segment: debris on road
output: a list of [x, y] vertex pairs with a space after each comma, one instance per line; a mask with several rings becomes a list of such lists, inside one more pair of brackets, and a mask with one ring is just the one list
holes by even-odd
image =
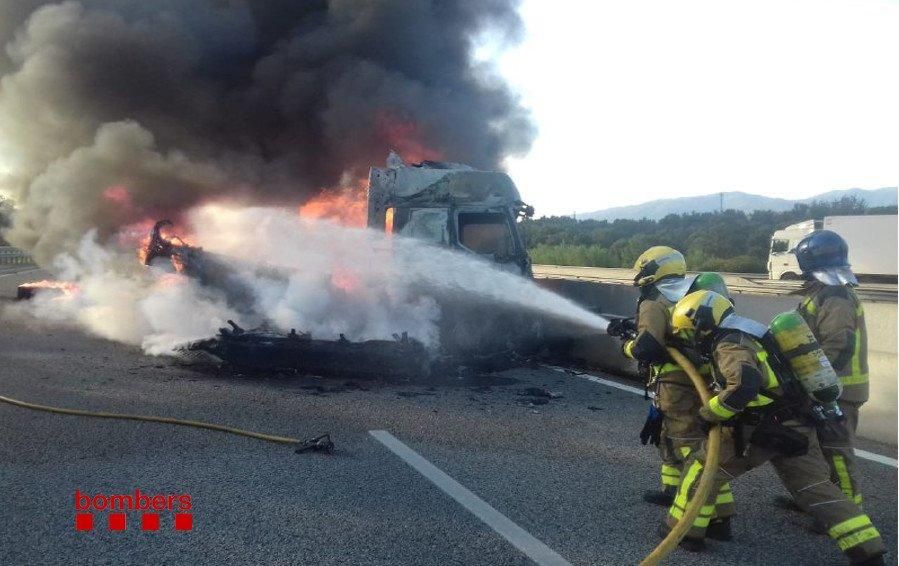
[[519, 395], [538, 397], [539, 398], [555, 399], [563, 397], [561, 393], [554, 392], [538, 387], [529, 387], [519, 391]]
[[245, 330], [229, 319], [230, 328], [221, 328], [217, 337], [190, 342], [179, 349], [183, 352], [202, 351], [234, 366], [262, 370], [298, 369], [308, 374], [337, 376], [341, 375], [373, 378], [388, 375], [395, 377], [420, 377], [430, 375], [430, 356], [422, 344], [404, 334], [392, 341], [376, 340], [353, 342], [341, 335], [338, 340], [318, 340], [305, 333], [299, 333], [292, 329], [288, 334], [275, 332], [264, 328]]
[[329, 454], [333, 454], [335, 446], [333, 442], [331, 441], [329, 433], [327, 433], [322, 435], [308, 439], [298, 444], [295, 453], [322, 452]]

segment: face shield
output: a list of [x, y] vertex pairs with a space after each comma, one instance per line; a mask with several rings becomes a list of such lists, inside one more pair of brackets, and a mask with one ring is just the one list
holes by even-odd
[[820, 282], [826, 285], [847, 285], [858, 286], [858, 281], [856, 277], [849, 266], [843, 267], [834, 267], [813, 271], [811, 273], [811, 277]]

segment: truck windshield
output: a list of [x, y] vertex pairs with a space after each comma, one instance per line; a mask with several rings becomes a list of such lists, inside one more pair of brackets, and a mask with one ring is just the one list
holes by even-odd
[[435, 244], [444, 245], [448, 245], [448, 211], [445, 209], [412, 209], [408, 221], [399, 228], [398, 234], [405, 236], [414, 238]]
[[499, 257], [509, 257], [513, 255], [513, 245], [511, 232], [505, 216], [499, 213], [472, 213], [460, 212], [458, 216], [459, 240], [461, 245], [479, 254], [492, 254]]
[[773, 239], [771, 245], [771, 253], [784, 253], [789, 251], [790, 247], [789, 240], [779, 239]]

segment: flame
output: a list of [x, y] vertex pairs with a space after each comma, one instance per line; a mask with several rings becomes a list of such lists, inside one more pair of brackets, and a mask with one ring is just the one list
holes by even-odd
[[[137, 243], [137, 253], [140, 263], [145, 264], [150, 250], [152, 239], [152, 229], [156, 222], [148, 219], [128, 226], [119, 233], [119, 240], [125, 242], [133, 241], [136, 233], [140, 233]], [[179, 250], [186, 247], [194, 247], [188, 238], [183, 238], [175, 232], [174, 226], [168, 225], [160, 227], [159, 238], [174, 247], [170, 252], [169, 256], [176, 271], [184, 272], [184, 263]]]
[[19, 288], [29, 289], [30, 290], [35, 291], [39, 289], [50, 289], [60, 291], [63, 296], [71, 296], [78, 292], [79, 288], [77, 284], [69, 281], [53, 280], [46, 280], [30, 282], [19, 285]]
[[443, 152], [427, 145], [424, 140], [424, 135], [418, 123], [411, 119], [402, 117], [393, 112], [387, 111], [380, 111], [376, 118], [376, 126], [381, 138], [385, 141], [387, 145], [401, 155], [406, 163], [419, 163], [426, 160], [438, 161], [444, 158]]
[[154, 284], [156, 288], [165, 289], [173, 288], [185, 284], [186, 280], [184, 276], [176, 273], [162, 273], [156, 277]]
[[299, 207], [299, 213], [302, 218], [325, 219], [333, 220], [345, 226], [356, 227], [365, 227], [367, 223], [367, 207], [366, 180], [362, 179], [356, 182], [356, 186], [346, 187], [335, 189], [324, 189], [315, 197]]
[[108, 201], [122, 208], [128, 209], [133, 208], [133, 199], [131, 194], [127, 187], [120, 185], [114, 185], [106, 188], [103, 192], [103, 197]]
[[185, 264], [183, 259], [180, 254], [175, 253], [171, 257], [171, 261], [173, 266], [178, 273], [183, 273], [185, 269]]
[[361, 281], [358, 275], [350, 270], [342, 267], [337, 267], [332, 273], [331, 278], [331, 282], [335, 287], [340, 289], [347, 293], [352, 293], [361, 287]]

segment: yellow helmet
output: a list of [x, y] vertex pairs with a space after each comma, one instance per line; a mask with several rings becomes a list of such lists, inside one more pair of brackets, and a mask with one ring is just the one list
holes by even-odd
[[635, 262], [634, 268], [637, 272], [634, 278], [634, 285], [641, 287], [652, 284], [669, 277], [682, 277], [686, 275], [686, 263], [683, 255], [673, 248], [666, 246], [654, 246], [642, 253]]
[[691, 292], [675, 304], [671, 316], [671, 330], [675, 335], [684, 334], [689, 335], [694, 333], [699, 334], [707, 333], [717, 328], [723, 319], [734, 312], [732, 303], [725, 297], [715, 292], [706, 290]]

